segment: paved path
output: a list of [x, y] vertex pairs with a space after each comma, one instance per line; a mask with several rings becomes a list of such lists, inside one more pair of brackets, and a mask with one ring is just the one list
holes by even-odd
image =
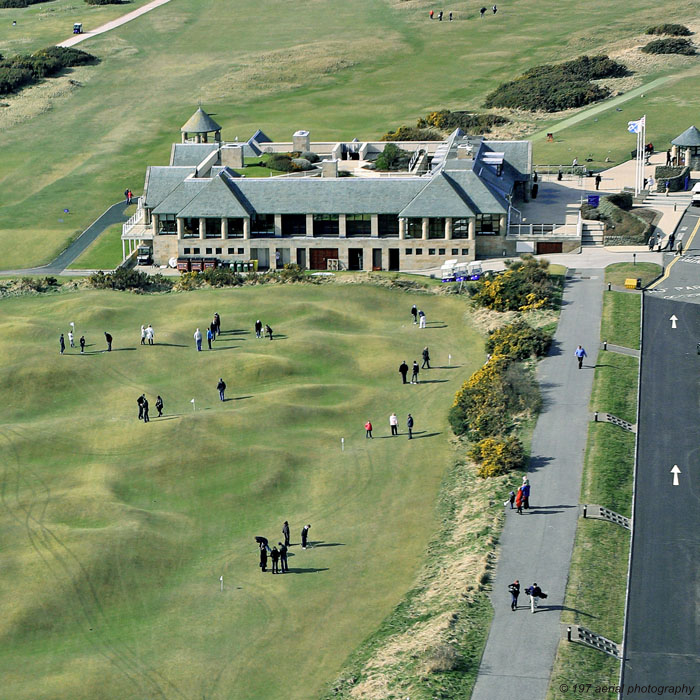
[[83, 34], [74, 35], [70, 38], [58, 44], [61, 47], [71, 47], [88, 39], [111, 30], [128, 22], [164, 4], [170, 2], [170, 0], [151, 0], [153, 1], [119, 18], [106, 23], [93, 30], [84, 32]]
[[[544, 700], [560, 636], [560, 620], [577, 522], [581, 475], [589, 420], [589, 405], [600, 332], [603, 280], [603, 270], [587, 270], [582, 274], [571, 271], [564, 290], [564, 303], [552, 351], [539, 365], [538, 375], [544, 403], [533, 437], [529, 478], [532, 486], [530, 511], [521, 516], [509, 509], [501, 539], [501, 550], [492, 596], [495, 614], [471, 700]], [[523, 590], [536, 581], [549, 596], [535, 615], [527, 608], [527, 596], [521, 595], [519, 610], [511, 612], [507, 585], [519, 578]], [[573, 353], [578, 343], [583, 344], [589, 355], [579, 371]]]
[[42, 267], [24, 269], [0, 271], [0, 275], [8, 275], [17, 276], [35, 274], [57, 275], [63, 273], [69, 265], [73, 263], [106, 229], [117, 223], [125, 223], [128, 219], [126, 214], [127, 206], [125, 199], [111, 206], [72, 243], [57, 256], [53, 261]]

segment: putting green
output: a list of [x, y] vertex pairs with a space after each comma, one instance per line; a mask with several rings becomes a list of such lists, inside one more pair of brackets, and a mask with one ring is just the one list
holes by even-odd
[[[456, 388], [483, 360], [483, 341], [465, 322], [463, 300], [359, 285], [287, 286], [146, 296], [100, 291], [1, 300], [0, 351], [5, 359], [0, 374], [4, 388], [0, 422], [3, 550], [0, 556], [0, 670], [4, 696], [17, 700], [43, 698], [313, 698], [335, 676], [348, 654], [378, 625], [411, 585], [434, 527], [432, 510], [441, 478], [452, 457], [446, 415]], [[293, 528], [289, 575], [275, 577], [260, 572], [254, 535], [264, 535], [276, 544], [285, 518]], [[420, 375], [431, 382], [402, 386], [397, 368], [401, 360], [418, 358], [427, 343], [436, 368]], [[197, 326], [204, 329], [214, 311], [221, 313], [224, 333], [211, 351], [195, 352], [192, 334]], [[58, 335], [73, 321], [89, 343], [84, 357], [76, 349], [59, 356]], [[144, 391], [151, 403], [151, 424], [138, 422], [136, 398]], [[422, 331], [412, 324], [408, 310], [414, 302], [425, 310], [430, 327]], [[274, 341], [256, 339], [251, 327], [258, 317], [279, 335]], [[153, 323], [157, 346], [141, 348], [139, 328]], [[419, 439], [408, 441], [404, 428], [407, 412], [414, 414]], [[402, 436], [387, 439], [390, 412], [399, 414]], [[299, 531], [310, 522], [312, 549], [301, 551]], [[220, 403], [215, 386], [220, 376], [228, 383], [226, 403]], [[165, 398], [165, 418], [155, 419], [155, 395]], [[114, 334], [114, 352], [104, 352], [104, 329]], [[370, 418], [376, 439], [366, 440], [363, 425]]]

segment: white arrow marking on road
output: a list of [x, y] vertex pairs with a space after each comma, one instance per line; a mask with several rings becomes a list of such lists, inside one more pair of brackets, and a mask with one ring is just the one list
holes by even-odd
[[677, 465], [674, 465], [674, 466], [671, 471], [673, 475], [673, 485], [678, 487], [679, 483], [679, 479], [678, 475], [682, 472], [681, 471]]
[[669, 320], [672, 322], [672, 329], [674, 329], [677, 327], [676, 323], [678, 320], [674, 313], [673, 317], [672, 315]]

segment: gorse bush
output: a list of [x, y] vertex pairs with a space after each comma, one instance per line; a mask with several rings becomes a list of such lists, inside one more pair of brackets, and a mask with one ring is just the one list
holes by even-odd
[[375, 165], [377, 170], [395, 171], [408, 169], [407, 168], [412, 154], [399, 148], [394, 144], [390, 143], [385, 146], [383, 152], [376, 158]]
[[394, 131], [390, 131], [384, 134], [381, 138], [382, 141], [439, 141], [443, 139], [442, 134], [434, 129], [413, 127], [402, 125]]
[[558, 285], [549, 275], [549, 262], [545, 260], [537, 260], [532, 257], [525, 257], [521, 260], [512, 262], [505, 272], [495, 277], [483, 278], [468, 288], [474, 302], [478, 306], [498, 311], [525, 311], [552, 307], [557, 297]]
[[108, 273], [98, 272], [88, 277], [88, 284], [93, 287], [99, 289], [127, 290], [144, 292], [169, 291], [173, 286], [173, 280], [160, 274], [150, 276], [143, 272], [132, 269], [119, 268], [113, 272]]
[[85, 0], [86, 3], [90, 5], [111, 5], [109, 4], [115, 5], [124, 4], [130, 0]]
[[489, 353], [504, 356], [514, 360], [523, 360], [533, 356], [538, 357], [545, 356], [552, 342], [552, 335], [541, 329], [534, 328], [522, 320], [518, 320], [513, 323], [491, 332], [486, 342], [486, 348]]
[[38, 4], [44, 2], [48, 2], [51, 0], [0, 0], [0, 9], [4, 9], [23, 8], [27, 7], [31, 5]]
[[585, 56], [561, 64], [551, 65], [547, 64], [534, 67], [513, 81], [502, 84], [486, 97], [485, 107], [503, 107], [536, 111], [556, 112], [565, 109], [578, 107], [604, 99], [611, 93], [608, 88], [589, 82], [597, 79], [622, 77], [629, 74], [628, 69], [604, 55], [591, 57]]
[[651, 42], [641, 48], [641, 51], [648, 54], [668, 54], [695, 55], [696, 51], [694, 46], [688, 39], [676, 38], [671, 38], [667, 39], [658, 39]]
[[433, 112], [418, 120], [417, 124], [418, 128], [434, 127], [445, 131], [452, 131], [459, 128], [466, 132], [477, 134], [489, 133], [493, 127], [509, 123], [509, 119], [496, 114], [480, 113], [482, 114], [466, 111], [459, 111], [441, 110]]
[[627, 192], [622, 192], [618, 193], [614, 193], [606, 196], [605, 199], [617, 207], [627, 211], [633, 208], [633, 197], [631, 193]]
[[690, 36], [692, 33], [688, 27], [678, 24], [667, 24], [669, 23], [650, 27], [646, 31], [646, 35], [658, 35], [681, 36]]
[[485, 438], [472, 446], [469, 455], [478, 465], [477, 475], [484, 478], [501, 475], [513, 470], [521, 469], [525, 466], [526, 456], [522, 443], [517, 436], [509, 436], [505, 438]]

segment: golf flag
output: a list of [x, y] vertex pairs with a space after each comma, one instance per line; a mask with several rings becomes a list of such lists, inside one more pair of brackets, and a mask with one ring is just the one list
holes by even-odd
[[640, 119], [635, 121], [628, 121], [628, 132], [637, 134], [641, 132], [645, 125], [645, 116]]
[[193, 399], [195, 398], [191, 399], [191, 403], [195, 404], [193, 403], [195, 403], [195, 399]]

